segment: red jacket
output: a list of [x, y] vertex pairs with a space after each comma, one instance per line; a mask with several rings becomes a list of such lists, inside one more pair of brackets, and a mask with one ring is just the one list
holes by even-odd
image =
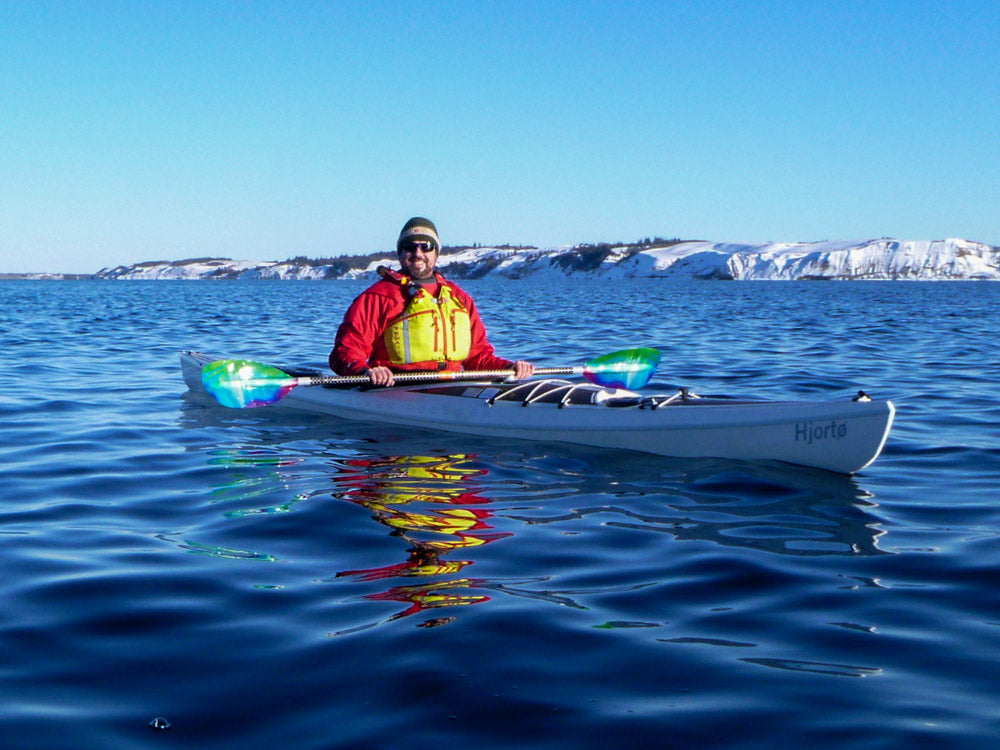
[[[401, 276], [390, 272], [358, 296], [349, 307], [338, 330], [334, 347], [329, 356], [330, 367], [336, 373], [342, 375], [360, 374], [370, 367], [382, 365], [398, 370], [390, 362], [383, 338], [387, 324], [403, 312], [407, 299], [405, 288], [398, 280]], [[471, 321], [471, 346], [469, 355], [462, 363], [464, 370], [510, 369], [514, 362], [495, 356], [494, 348], [488, 341], [486, 331], [472, 298], [463, 290], [437, 273], [438, 282], [449, 286], [453, 294], [468, 310]]]

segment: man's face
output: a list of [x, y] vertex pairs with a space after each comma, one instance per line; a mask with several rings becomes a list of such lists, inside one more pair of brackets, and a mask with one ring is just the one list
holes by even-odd
[[400, 248], [398, 255], [404, 273], [415, 279], [427, 279], [432, 277], [437, 259], [437, 252], [433, 244], [425, 242], [410, 242]]

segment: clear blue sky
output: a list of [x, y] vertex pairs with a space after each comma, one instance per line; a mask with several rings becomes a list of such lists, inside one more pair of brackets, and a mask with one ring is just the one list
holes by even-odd
[[996, 0], [931, 2], [822, 1], [570, 2], [310, 2], [0, 1], [0, 271], [87, 271], [145, 260], [216, 256], [256, 260], [388, 250], [409, 215], [434, 218], [446, 244], [506, 242], [550, 246], [658, 236], [733, 241], [959, 237], [1000, 245], [1000, 4]]

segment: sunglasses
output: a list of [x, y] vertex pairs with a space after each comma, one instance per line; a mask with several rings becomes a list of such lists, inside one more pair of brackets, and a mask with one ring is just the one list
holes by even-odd
[[435, 247], [432, 243], [424, 242], [412, 242], [404, 244], [400, 249], [399, 252], [403, 254], [412, 254], [419, 250], [427, 254], [435, 251]]

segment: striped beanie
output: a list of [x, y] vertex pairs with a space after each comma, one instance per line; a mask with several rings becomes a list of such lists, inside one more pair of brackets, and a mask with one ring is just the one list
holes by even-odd
[[428, 219], [421, 217], [413, 217], [406, 222], [402, 229], [397, 242], [397, 252], [405, 245], [410, 242], [427, 242], [432, 243], [435, 249], [440, 251], [441, 245], [435, 225]]

